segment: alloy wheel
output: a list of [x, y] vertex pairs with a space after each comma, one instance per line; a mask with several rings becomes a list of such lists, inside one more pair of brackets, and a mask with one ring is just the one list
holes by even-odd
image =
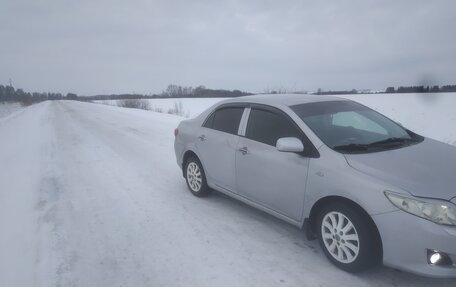
[[193, 192], [198, 192], [201, 190], [202, 184], [202, 176], [201, 171], [198, 165], [194, 162], [190, 162], [187, 167], [186, 175], [189, 186]]
[[357, 230], [354, 225], [350, 220], [350, 219], [340, 212], [333, 211], [326, 214], [323, 218], [321, 226], [321, 232], [323, 241], [326, 248], [333, 258], [342, 263], [352, 263], [358, 257], [360, 248], [360, 241]]

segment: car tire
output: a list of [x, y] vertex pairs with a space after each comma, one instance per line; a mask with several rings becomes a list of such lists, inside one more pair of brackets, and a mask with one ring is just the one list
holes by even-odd
[[364, 271], [378, 264], [381, 259], [381, 243], [376, 229], [368, 218], [356, 208], [344, 203], [332, 203], [323, 207], [320, 211], [317, 218], [317, 234], [322, 249], [329, 260], [340, 269], [353, 273]]
[[200, 161], [195, 157], [189, 157], [186, 162], [184, 168], [184, 174], [188, 188], [192, 194], [198, 197], [206, 197], [211, 193], [211, 189], [208, 187], [206, 179], [204, 170]]

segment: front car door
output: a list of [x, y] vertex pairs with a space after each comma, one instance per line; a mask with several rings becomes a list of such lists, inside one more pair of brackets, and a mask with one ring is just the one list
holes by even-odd
[[235, 154], [239, 138], [238, 133], [241, 120], [245, 107], [240, 105], [229, 105], [220, 107], [210, 114], [199, 131], [198, 137], [196, 145], [200, 159], [201, 159], [209, 186], [222, 188], [233, 192], [235, 189]]
[[266, 106], [259, 106], [253, 105], [250, 110], [244, 137], [240, 137], [236, 154], [236, 185], [239, 195], [289, 218], [295, 221], [301, 221], [309, 162], [309, 158], [302, 153], [280, 152], [276, 149], [276, 141], [282, 137], [295, 137], [302, 140], [305, 148], [309, 149], [305, 136], [298, 126], [285, 113], [278, 109]]

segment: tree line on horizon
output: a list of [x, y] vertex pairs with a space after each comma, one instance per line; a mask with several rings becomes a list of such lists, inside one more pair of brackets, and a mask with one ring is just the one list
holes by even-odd
[[450, 92], [456, 92], [456, 85], [448, 85], [440, 86], [436, 85], [432, 86], [426, 86], [420, 85], [422, 86], [401, 86], [396, 89], [393, 87], [388, 87], [385, 91], [385, 93], [431, 93]]
[[60, 93], [42, 92], [26, 92], [22, 89], [16, 89], [11, 85], [0, 85], [0, 102], [19, 102], [24, 105], [28, 105], [47, 100], [77, 100], [82, 101], [105, 100], [143, 99], [164, 98], [186, 98], [190, 97], [201, 98], [224, 97], [238, 97], [254, 94], [237, 90], [209, 89], [204, 86], [192, 87], [184, 87], [176, 85], [169, 85], [166, 90], [159, 94], [146, 95], [134, 93], [128, 94], [113, 94], [107, 95], [79, 96], [74, 93], [68, 93], [64, 95]]
[[26, 92], [22, 89], [16, 89], [11, 85], [5, 85], [7, 86], [0, 85], [0, 103], [5, 102], [18, 102], [25, 106], [40, 102], [47, 100], [60, 100], [64, 99], [73, 100], [78, 99], [77, 95], [73, 93], [67, 93], [65, 97], [62, 93], [40, 92]]
[[140, 94], [124, 94], [102, 95], [96, 95], [89, 98], [96, 100], [104, 100], [127, 99], [132, 99], [143, 98], [147, 99], [156, 98], [192, 98], [190, 97], [198, 98], [202, 98], [227, 97], [225, 98], [233, 97], [237, 97], [249, 95], [253, 95], [253, 93], [245, 92], [238, 90], [211, 89], [204, 87], [206, 86], [201, 85], [194, 88], [190, 86], [182, 86], [171, 84], [166, 89], [159, 94], [146, 95]]
[[[166, 90], [159, 94], [146, 95], [133, 93], [129, 94], [113, 94], [109, 95], [79, 96], [74, 93], [68, 93], [64, 95], [60, 93], [44, 92], [26, 92], [22, 89], [16, 89], [11, 85], [0, 85], [0, 102], [19, 102], [24, 105], [28, 105], [47, 100], [77, 100], [81, 101], [104, 100], [139, 99], [170, 98], [210, 98], [219, 97], [224, 98], [237, 97], [255, 94], [238, 90], [210, 89], [204, 86], [190, 87], [181, 86], [172, 84], [168, 86]], [[433, 93], [456, 92], [456, 85], [450, 85], [436, 86], [401, 86], [396, 89], [395, 87], [389, 87], [383, 92], [377, 93]], [[332, 95], [355, 94], [362, 93], [354, 89], [345, 91], [324, 91], [320, 89], [312, 94], [326, 95]], [[278, 92], [277, 91], [269, 92], [277, 94], [287, 93], [286, 89]]]

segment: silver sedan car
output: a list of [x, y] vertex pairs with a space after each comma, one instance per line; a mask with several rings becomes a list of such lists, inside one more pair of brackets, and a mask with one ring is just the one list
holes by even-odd
[[353, 101], [334, 97], [299, 95], [259, 95], [226, 100], [210, 108], [194, 119], [182, 121], [175, 131], [175, 151], [178, 165], [182, 168], [188, 187], [195, 196], [203, 197], [216, 190], [275, 216], [305, 230], [309, 239], [318, 238], [323, 251], [330, 261], [341, 269], [351, 272], [361, 271], [381, 262], [388, 266], [418, 274], [436, 277], [456, 277], [456, 148], [446, 144], [421, 136], [367, 107]]

